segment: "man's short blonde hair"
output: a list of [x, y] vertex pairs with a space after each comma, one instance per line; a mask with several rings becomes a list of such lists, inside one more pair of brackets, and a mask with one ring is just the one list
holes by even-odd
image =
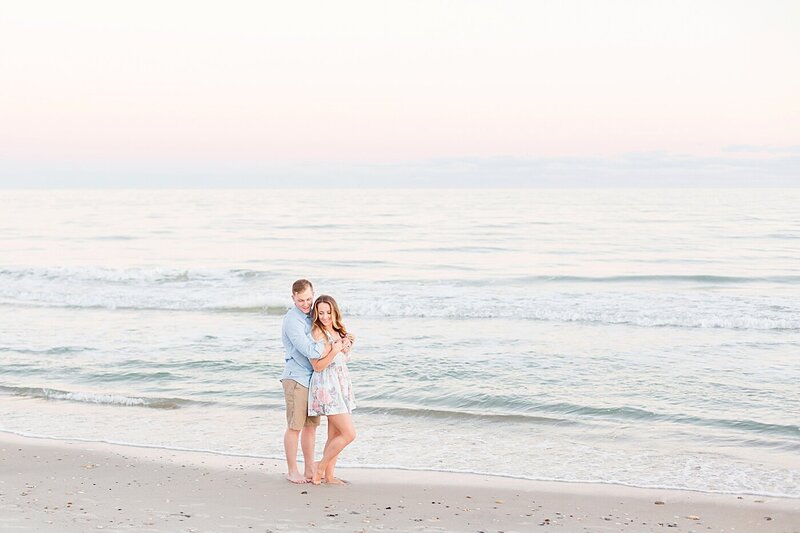
[[292, 293], [297, 294], [302, 292], [309, 287], [313, 292], [313, 286], [311, 282], [305, 279], [299, 279], [293, 283], [292, 288]]

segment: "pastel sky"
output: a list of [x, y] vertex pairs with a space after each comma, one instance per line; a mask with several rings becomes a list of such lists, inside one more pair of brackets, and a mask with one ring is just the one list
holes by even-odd
[[747, 185], [800, 186], [800, 1], [673, 0], [499, 1], [186, 1], [26, 1], [0, 3], [0, 187], [144, 186], [289, 186], [307, 184], [398, 186]]

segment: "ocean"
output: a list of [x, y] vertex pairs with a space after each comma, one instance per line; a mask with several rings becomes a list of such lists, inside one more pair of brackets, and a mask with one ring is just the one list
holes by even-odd
[[[359, 406], [353, 414], [359, 437], [341, 456], [340, 466], [474, 472], [533, 479], [800, 497], [800, 189], [410, 190], [58, 190], [0, 191], [0, 431], [22, 435], [282, 459], [285, 418], [280, 376], [284, 364], [280, 330], [295, 278], [312, 279], [317, 294], [332, 294], [341, 305], [348, 328], [359, 337], [349, 365]], [[317, 456], [321, 453], [325, 430], [318, 433]]]

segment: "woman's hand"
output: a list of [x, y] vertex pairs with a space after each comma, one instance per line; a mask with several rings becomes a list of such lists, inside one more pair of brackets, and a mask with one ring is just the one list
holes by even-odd
[[345, 354], [349, 355], [356, 337], [353, 334], [349, 333], [344, 337], [344, 339], [345, 351], [344, 349]]
[[335, 354], [334, 355], [340, 351], [344, 348], [344, 343], [342, 339], [338, 339], [334, 340], [331, 346], [331, 354]]

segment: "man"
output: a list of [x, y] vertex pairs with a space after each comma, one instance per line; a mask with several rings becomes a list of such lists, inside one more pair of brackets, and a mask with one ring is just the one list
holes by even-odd
[[[324, 349], [324, 342], [315, 342], [310, 335], [311, 321], [310, 314], [314, 298], [313, 287], [310, 281], [301, 278], [292, 284], [292, 297], [294, 305], [285, 315], [282, 327], [282, 339], [285, 350], [285, 368], [281, 378], [284, 390], [286, 405], [287, 427], [284, 437], [284, 446], [287, 464], [287, 479], [293, 483], [305, 483], [313, 477], [315, 465], [314, 460], [315, 437], [316, 429], [320, 422], [320, 416], [308, 417], [308, 388], [313, 371], [309, 356], [320, 357]], [[297, 463], [298, 440], [300, 440], [304, 459], [304, 475], [300, 474]], [[338, 350], [342, 349], [342, 341], [338, 340], [334, 344], [334, 349]]]

